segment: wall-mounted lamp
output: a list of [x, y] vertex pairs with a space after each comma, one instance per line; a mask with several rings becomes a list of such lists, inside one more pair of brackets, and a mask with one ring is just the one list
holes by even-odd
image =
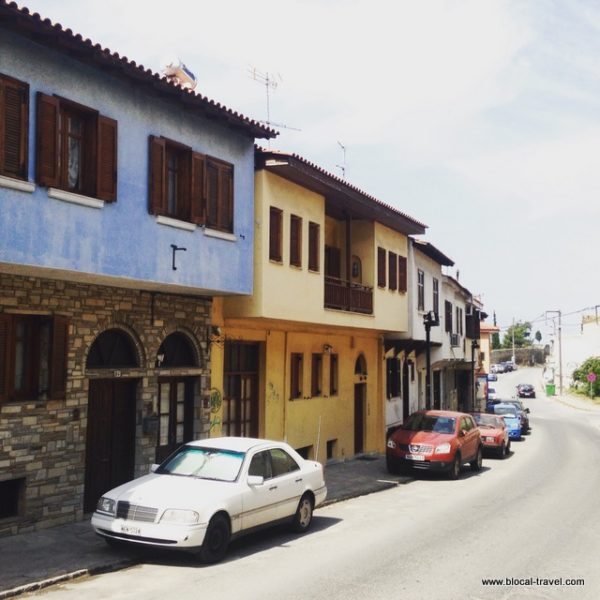
[[175, 264], [175, 256], [177, 251], [187, 251], [187, 248], [183, 247], [179, 247], [173, 244], [171, 244], [172, 252], [172, 270], [177, 270], [177, 268]]
[[323, 352], [326, 354], [331, 354], [333, 347], [329, 344], [324, 344], [323, 348]]
[[159, 353], [158, 355], [157, 353], [156, 359], [157, 367], [161, 367], [163, 362], [165, 358], [165, 354], [163, 353]]

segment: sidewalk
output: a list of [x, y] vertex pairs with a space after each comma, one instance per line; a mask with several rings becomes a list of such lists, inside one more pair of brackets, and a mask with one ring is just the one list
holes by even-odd
[[[12, 597], [81, 576], [113, 571], [136, 564], [141, 558], [133, 551], [123, 551], [112, 549], [101, 539], [93, 533], [88, 519], [80, 522], [15, 536], [0, 538], [0, 600]], [[325, 465], [325, 473], [328, 490], [327, 504], [387, 489], [413, 480], [411, 478], [387, 474], [384, 455], [368, 455]]]

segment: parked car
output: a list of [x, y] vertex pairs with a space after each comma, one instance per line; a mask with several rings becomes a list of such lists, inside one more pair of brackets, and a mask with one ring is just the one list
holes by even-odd
[[536, 394], [534, 386], [530, 384], [518, 384], [517, 387], [517, 396], [520, 398], [535, 398]]
[[287, 443], [252, 438], [222, 437], [190, 442], [181, 447], [161, 464], [152, 466], [151, 473], [106, 492], [99, 500], [91, 521], [93, 529], [111, 545], [129, 544], [188, 550], [198, 554], [206, 562], [218, 562], [226, 553], [230, 540], [251, 530], [288, 521], [296, 532], [304, 532], [310, 527], [314, 508], [325, 500], [327, 491], [322, 464], [304, 459]]
[[495, 400], [497, 397], [496, 389], [488, 386], [488, 390], [487, 399], [489, 401]]
[[497, 381], [498, 379], [497, 374], [495, 373], [491, 373], [487, 375], [487, 381]]
[[503, 402], [493, 405], [493, 414], [501, 416], [505, 422], [507, 427], [510, 440], [515, 439], [522, 439], [522, 423], [517, 406]]
[[517, 370], [517, 366], [515, 362], [511, 361], [504, 361], [503, 364], [506, 372], [516, 371]]
[[492, 453], [504, 459], [510, 452], [510, 441], [507, 426], [502, 417], [486, 413], [473, 413], [472, 415], [476, 423], [480, 430], [484, 453]]
[[492, 364], [490, 367], [490, 372], [494, 374], [501, 373], [503, 373], [505, 369], [504, 370], [504, 365], [503, 365], [499, 363], [495, 363], [497, 364]]
[[443, 472], [447, 473], [450, 479], [458, 479], [462, 465], [469, 463], [473, 471], [479, 471], [482, 466], [483, 449], [478, 427], [470, 414], [452, 411], [426, 410], [412, 413], [403, 425], [391, 434], [387, 441], [386, 456], [387, 468], [391, 473], [413, 470], [422, 470]]
[[522, 433], [525, 434], [529, 432], [530, 428], [529, 417], [530, 409], [524, 406], [523, 401], [516, 399], [510, 399], [503, 402], [514, 405], [518, 410], [522, 423]]

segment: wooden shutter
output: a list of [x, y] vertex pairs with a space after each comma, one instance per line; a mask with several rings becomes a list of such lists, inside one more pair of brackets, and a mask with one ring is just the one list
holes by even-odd
[[301, 268], [302, 260], [302, 219], [295, 215], [291, 215], [290, 220], [290, 264]]
[[192, 152], [191, 157], [190, 199], [191, 205], [191, 221], [200, 225], [205, 223], [205, 157], [201, 153]]
[[449, 301], [445, 301], [445, 331], [448, 332], [452, 333], [452, 305]]
[[28, 171], [28, 128], [29, 106], [29, 86], [25, 83], [0, 76], [0, 174], [21, 179], [27, 179]]
[[36, 180], [38, 184], [50, 187], [55, 187], [59, 185], [59, 163], [58, 159], [59, 137], [59, 114], [60, 104], [59, 99], [37, 92], [37, 136], [36, 159]]
[[269, 225], [269, 260], [282, 261], [282, 211], [274, 207], [270, 207], [269, 218], [270, 218]]
[[397, 290], [397, 255], [393, 252], [389, 251], [388, 256], [389, 278], [389, 290]]
[[386, 250], [378, 246], [377, 253], [377, 283], [378, 287], [386, 287]]
[[319, 224], [310, 221], [309, 226], [309, 262], [308, 266], [309, 270], [319, 272], [320, 239], [319, 230], [320, 232]]
[[11, 319], [10, 315], [0, 313], [0, 403], [8, 401], [8, 384], [10, 372], [9, 364], [11, 363], [10, 356], [10, 344], [9, 346], [11, 323]]
[[50, 399], [64, 399], [66, 395], [67, 365], [67, 353], [68, 331], [69, 321], [67, 317], [56, 315], [53, 320], [52, 327], [52, 342], [50, 358]]
[[234, 207], [233, 200], [233, 166], [229, 165], [221, 165], [220, 172], [220, 190], [219, 199], [220, 209], [219, 228], [231, 233], [233, 232], [233, 211]]
[[167, 213], [166, 174], [166, 143], [164, 139], [153, 136], [150, 136], [149, 143], [149, 213], [157, 215], [164, 215]]
[[97, 171], [97, 189], [96, 194], [98, 198], [110, 202], [114, 202], [117, 198], [117, 121], [100, 115], [97, 120], [97, 135], [98, 145], [96, 154], [97, 158], [96, 173]]
[[398, 288], [399, 292], [407, 292], [407, 258], [403, 256], [398, 256]]

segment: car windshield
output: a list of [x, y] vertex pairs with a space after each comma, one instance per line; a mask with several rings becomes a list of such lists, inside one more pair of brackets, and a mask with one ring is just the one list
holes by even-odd
[[426, 415], [421, 413], [413, 414], [401, 428], [412, 431], [422, 431], [453, 434], [455, 430], [456, 419], [451, 417], [432, 415]]
[[475, 414], [474, 418], [478, 426], [483, 427], [500, 427], [500, 424], [498, 422], [498, 418], [491, 415], [481, 414]]
[[156, 472], [160, 474], [168, 474], [231, 482], [236, 480], [246, 453], [221, 449], [203, 448], [188, 446], [184, 446], [162, 464]]
[[517, 411], [516, 407], [512, 406], [507, 406], [495, 405], [494, 408], [495, 414], [498, 414], [506, 416], [511, 416], [516, 417], [517, 415]]

